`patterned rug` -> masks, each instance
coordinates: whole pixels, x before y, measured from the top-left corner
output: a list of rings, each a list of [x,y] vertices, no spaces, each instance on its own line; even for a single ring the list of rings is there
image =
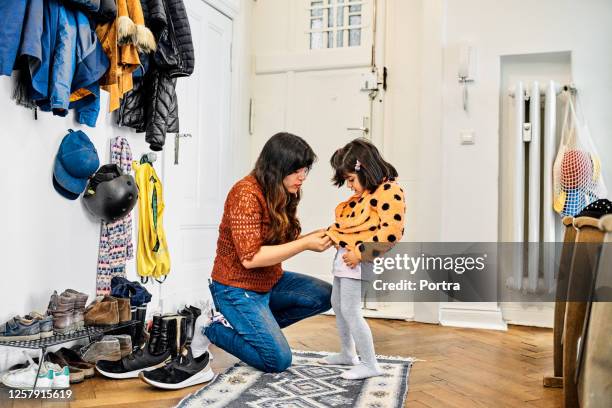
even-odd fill
[[[380,376],[365,380],[347,380],[340,377],[340,372],[349,369],[345,366],[320,365],[317,361],[329,353],[317,352],[293,351],[293,365],[283,373],[264,373],[241,362],[232,367],[199,390],[187,396],[180,401],[177,408],[215,408],[219,407],[286,408],[358,407],[371,408],[396,408],[403,407],[408,388],[408,374],[414,359],[408,358],[378,356],[379,363],[384,373]]]

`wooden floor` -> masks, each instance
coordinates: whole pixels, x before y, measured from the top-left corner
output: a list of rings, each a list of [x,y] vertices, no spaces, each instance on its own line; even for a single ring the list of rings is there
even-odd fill
[[[546,389],[542,387],[542,376],[552,371],[552,330],[511,326],[507,332],[454,328],[409,322],[375,319],[370,319],[377,354],[411,356],[423,360],[415,363],[409,375],[409,389],[406,407],[561,407],[561,389]],[[48,403],[22,401],[11,404],[5,400],[0,402],[1,407],[111,407],[115,408],[140,407],[152,408],[173,406],[184,396],[196,390],[201,386],[196,386],[178,391],[163,391],[154,389],[139,380],[109,380],[98,377],[74,386],[75,399],[70,403]],[[284,330],[293,349],[334,351],[339,349],[334,318],[329,316],[316,316]],[[237,360],[218,349],[214,349],[213,369],[218,372],[232,365]]]

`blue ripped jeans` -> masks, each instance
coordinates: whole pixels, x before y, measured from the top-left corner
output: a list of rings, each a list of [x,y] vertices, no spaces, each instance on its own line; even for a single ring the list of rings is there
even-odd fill
[[[232,327],[227,327],[219,322],[215,322],[204,329],[204,333],[212,343],[243,361],[249,365],[265,372],[282,372],[291,365],[292,356],[290,347],[281,329],[306,318],[325,312],[331,308],[331,285],[321,280],[296,273],[285,271],[281,278],[269,292],[263,293],[225,285],[213,281],[210,288],[216,309],[223,314]]]

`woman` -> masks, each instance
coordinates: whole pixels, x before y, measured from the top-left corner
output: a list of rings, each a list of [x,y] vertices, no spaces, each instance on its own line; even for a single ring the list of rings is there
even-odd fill
[[[253,171],[233,186],[227,197],[220,226],[216,257],[213,268],[210,288],[215,307],[224,316],[207,317],[201,316],[196,323],[195,335],[191,348],[195,358],[207,352],[209,341],[250,365],[265,372],[282,372],[291,365],[292,357],[290,348],[281,329],[303,319],[330,310],[331,285],[323,281],[297,273],[283,271],[280,263],[306,250],[321,252],[333,245],[323,229],[300,237],[301,228],[296,212],[300,197],[300,190],[316,157],[310,146],[300,137],[287,133],[278,133],[268,140],[260,154]]]

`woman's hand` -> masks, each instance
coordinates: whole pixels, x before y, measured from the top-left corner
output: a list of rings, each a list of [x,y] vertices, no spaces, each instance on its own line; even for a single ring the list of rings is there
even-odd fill
[[[325,234],[325,230],[318,230],[301,238],[306,249],[317,252],[322,252],[328,249],[333,245],[333,241]]]
[[[355,268],[360,262],[359,258],[357,256],[354,252],[349,250],[345,252],[342,256],[343,260],[347,266],[351,268]]]

